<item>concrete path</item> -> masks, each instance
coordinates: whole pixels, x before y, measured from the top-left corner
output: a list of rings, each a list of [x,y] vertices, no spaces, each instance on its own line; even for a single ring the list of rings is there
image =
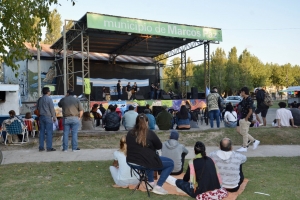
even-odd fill
[[[62,161],[60,162],[79,161],[92,161],[109,160],[113,160],[113,152],[117,149],[86,149],[76,152],[63,152],[59,150],[55,152],[40,152],[37,150],[21,150],[3,151],[4,158],[2,164],[22,163],[33,162],[55,162]],[[247,153],[242,153],[249,157],[289,157],[300,156],[300,145],[260,145],[256,150],[252,150],[252,146],[250,146]],[[187,147],[190,153],[185,158],[190,159],[194,156],[193,151],[193,147]],[[208,154],[213,151],[218,149],[218,147],[207,147],[206,151]],[[236,146],[233,148],[236,149],[240,147]]]

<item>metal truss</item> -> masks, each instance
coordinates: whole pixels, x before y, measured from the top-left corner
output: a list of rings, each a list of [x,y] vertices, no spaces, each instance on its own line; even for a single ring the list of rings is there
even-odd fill
[[[204,44],[204,41],[194,41],[192,42],[191,42],[178,48],[177,48],[165,53],[165,57],[164,57],[161,59],[156,61],[164,60],[165,59],[181,53],[184,51],[187,51],[191,49],[195,48]],[[159,56],[157,55],[158,56],[153,56],[155,57]]]
[[[141,42],[151,37],[147,36],[139,36],[137,37],[136,37],[119,48],[110,53],[109,62],[110,62],[114,64],[115,64],[115,60],[117,56],[125,52],[132,47]]]
[[[205,90],[206,92],[206,88],[210,89],[210,41],[208,41],[204,43],[204,65],[205,69],[204,67],[205,77]],[[207,93],[206,96],[208,95]]]
[[[74,90],[75,86],[74,75],[74,56],[73,49],[72,49],[68,51],[67,52],[67,88],[70,89]]]
[[[182,99],[186,99],[187,95],[186,80],[186,51],[182,51],[181,54],[181,85]]]
[[[84,31],[85,27],[84,28],[84,23],[82,22],[70,20],[65,20],[65,24],[67,24],[67,22],[72,22],[73,24],[73,26],[69,29],[65,30],[69,32],[66,33],[66,41],[67,45],[70,45],[74,40],[80,36],[82,31]],[[62,51],[64,48],[63,44],[63,40],[59,40],[57,45],[53,46],[53,48],[57,50],[58,53]]]
[[[87,36],[83,31],[81,34],[81,44],[82,64],[82,93],[84,93],[84,78],[90,78],[90,70],[89,53],[89,36]]]

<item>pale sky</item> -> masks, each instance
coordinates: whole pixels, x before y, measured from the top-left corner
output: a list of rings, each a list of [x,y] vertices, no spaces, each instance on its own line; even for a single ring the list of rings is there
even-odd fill
[[[75,6],[71,5],[70,1],[64,0],[59,0],[60,6],[51,7],[56,8],[61,15],[63,20],[67,19],[78,20],[88,12],[151,20],[184,24],[221,28],[223,36],[223,41],[219,44],[211,44],[211,53],[218,47],[224,49],[227,55],[231,48],[236,46],[239,55],[245,48],[260,59],[263,63],[270,62],[277,63],[281,65],[288,63],[295,65],[300,65],[300,57],[299,53],[300,43],[298,38],[300,35],[300,0],[294,0],[213,0],[207,1],[201,0],[153,0],[149,1],[139,0],[76,0]],[[203,45],[193,50],[187,51],[187,55],[194,60],[200,60],[204,58]]]

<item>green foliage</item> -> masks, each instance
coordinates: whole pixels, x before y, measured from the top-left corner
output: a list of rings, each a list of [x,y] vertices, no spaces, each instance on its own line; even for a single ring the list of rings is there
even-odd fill
[[[0,6],[0,18],[1,16],[0,25],[0,54],[3,56],[3,60],[7,65],[12,67],[12,69],[16,69],[19,67],[13,62],[16,60],[23,60],[29,57],[27,50],[23,42],[29,42],[34,45],[41,40],[42,32],[40,28],[49,25],[49,15],[50,17],[49,7],[54,4],[58,4],[58,0],[2,0]],[[39,23],[36,23],[36,18],[39,18]],[[70,0],[74,4],[74,0]]]
[[[49,25],[48,23],[47,28],[44,43],[47,44],[52,44],[56,41],[61,37],[61,27],[62,25],[61,16],[57,11],[55,8],[51,13],[49,19]]]

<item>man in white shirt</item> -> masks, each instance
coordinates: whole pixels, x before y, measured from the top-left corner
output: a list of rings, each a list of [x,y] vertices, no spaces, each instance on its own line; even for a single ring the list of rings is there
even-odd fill
[[[138,115],[138,113],[134,111],[134,107],[131,105],[130,104],[129,109],[124,115],[122,119],[122,123],[124,126],[126,130],[130,130],[131,129],[135,126],[136,122],[136,119]]]
[[[294,126],[295,128],[298,127],[294,125],[294,120],[292,114],[290,110],[286,109],[286,103],[284,102],[279,102],[278,104],[280,108],[276,111],[276,115],[277,127],[281,128],[279,127],[283,126],[286,127],[290,127],[290,120],[293,128]]]

